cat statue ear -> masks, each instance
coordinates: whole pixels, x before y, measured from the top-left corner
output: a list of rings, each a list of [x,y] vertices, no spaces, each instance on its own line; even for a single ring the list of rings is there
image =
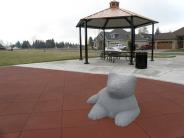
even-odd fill
[[[89,118],[95,120],[100,119],[104,117],[110,117],[115,119],[115,124],[123,127],[128,125],[137,118],[137,117],[140,113],[140,110],[136,99],[134,94],[136,85],[136,77],[131,75],[132,76],[128,76],[114,73],[110,73],[108,77],[107,86],[101,90],[96,94],[90,97],[87,101],[87,103],[94,104],[88,115]]]

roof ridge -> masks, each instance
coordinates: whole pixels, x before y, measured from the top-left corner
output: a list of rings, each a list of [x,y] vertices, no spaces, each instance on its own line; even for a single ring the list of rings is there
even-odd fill
[[[135,13],[128,10],[119,8],[120,10],[129,14],[136,15]]]
[[[100,11],[90,15],[83,18],[84,19],[86,19],[91,16],[98,14],[98,13],[106,11],[107,10],[112,8],[107,8],[105,9]]]
[[[119,8],[120,10],[129,14],[132,14],[134,16],[138,16],[149,20],[153,20],[144,16],[131,11],[124,9]]]
[[[173,32],[174,33],[178,32],[179,31],[184,29],[184,27],[182,27],[178,29]]]
[[[164,32],[162,33],[157,33],[160,34],[174,34],[174,32]]]

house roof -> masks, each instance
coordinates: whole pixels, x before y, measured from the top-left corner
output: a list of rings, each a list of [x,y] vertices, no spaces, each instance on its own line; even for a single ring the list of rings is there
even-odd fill
[[[107,29],[124,28],[131,28],[131,18],[133,18],[133,25],[134,27],[138,27],[151,24],[154,23],[158,23],[158,22],[143,16],[130,11],[124,9],[120,9],[119,6],[119,2],[115,1],[111,1],[113,2],[110,2],[110,8],[106,9],[91,15],[81,19],[77,25],[77,27],[84,27],[85,25],[85,21],[87,21],[87,24],[88,28],[94,28]]]
[[[105,34],[107,42],[109,39],[109,41],[118,40],[128,40],[129,38],[130,32],[128,32],[122,29],[115,29],[110,32],[106,32]],[[103,39],[103,32],[100,32],[97,37],[101,39]],[[118,34],[116,37],[112,37],[113,34]]]
[[[107,41],[110,40],[108,41],[119,40],[123,40],[127,41],[129,38],[131,34],[123,29],[115,29],[110,32],[106,32],[105,34]],[[137,40],[135,41],[150,41],[152,36],[151,34],[140,34],[142,35],[137,34],[135,39]],[[100,37],[100,39],[103,39],[103,32],[99,32],[101,33],[96,37]],[[114,34],[118,34],[117,37],[116,36],[115,38],[111,36]]]
[[[121,40],[119,39],[124,40],[128,40],[129,36],[130,33],[122,29],[115,29],[111,31],[112,32],[107,33],[106,38],[110,40]],[[117,37],[114,38],[110,36],[114,34],[118,34]]]
[[[176,35],[174,33],[170,32],[168,33],[160,33],[155,36],[155,39],[158,40],[175,40],[176,39]]]
[[[175,35],[180,36],[184,36],[184,27],[183,27],[179,29],[174,32]]]

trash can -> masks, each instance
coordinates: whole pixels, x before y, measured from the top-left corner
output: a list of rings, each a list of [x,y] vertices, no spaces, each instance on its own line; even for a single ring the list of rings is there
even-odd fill
[[[136,62],[135,67],[139,69],[146,69],[147,67],[147,54],[148,56],[147,52],[136,52]]]

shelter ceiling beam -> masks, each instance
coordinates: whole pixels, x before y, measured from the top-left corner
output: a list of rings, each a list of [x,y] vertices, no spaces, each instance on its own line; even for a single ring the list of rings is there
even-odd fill
[[[145,23],[140,25],[135,26],[135,28],[137,28],[150,25],[155,23],[151,22],[147,22],[149,23]]]
[[[129,24],[131,27],[132,25],[132,23],[126,16],[125,19]]]
[[[110,19],[106,19],[106,20],[102,28],[105,29],[107,24],[108,24],[109,20]]]
[[[119,26],[121,27],[105,27],[105,29],[121,29],[119,28],[126,29],[130,28],[130,26],[123,27]],[[104,29],[103,27],[99,27],[89,26],[88,24],[88,28],[95,29]]]

